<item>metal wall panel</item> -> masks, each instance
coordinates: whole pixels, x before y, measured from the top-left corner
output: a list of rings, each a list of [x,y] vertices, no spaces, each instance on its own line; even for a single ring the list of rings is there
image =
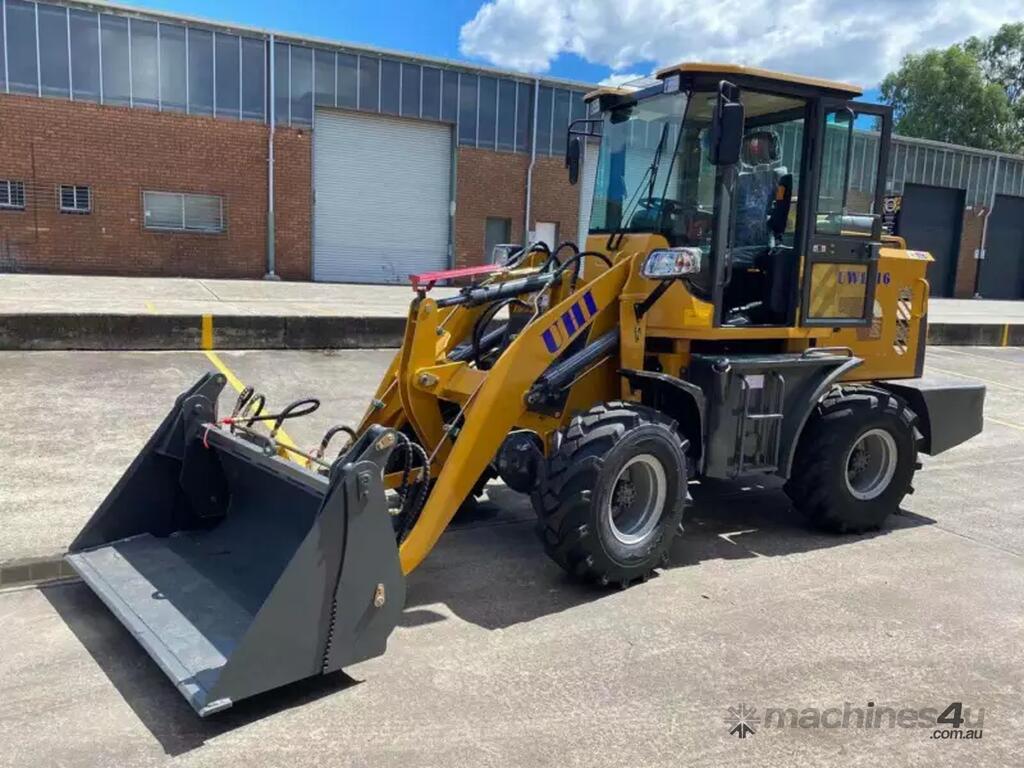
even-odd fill
[[[313,274],[314,280],[371,283],[405,283],[411,273],[447,268],[449,260],[452,142],[450,125],[329,110],[317,110],[313,135],[314,219]]]

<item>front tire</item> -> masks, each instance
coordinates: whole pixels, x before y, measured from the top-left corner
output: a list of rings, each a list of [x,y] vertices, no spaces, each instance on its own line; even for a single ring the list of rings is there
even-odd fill
[[[859,533],[880,528],[889,515],[898,512],[901,501],[911,489],[911,483],[917,464],[916,437],[916,416],[901,399],[881,389],[859,388],[834,391],[819,404],[809,420],[799,441],[786,491],[795,505],[814,527],[837,533]]]
[[[687,500],[686,441],[677,433],[674,422],[655,410],[631,403],[614,402],[597,406],[573,419],[560,445],[548,461],[539,486],[532,496],[538,520],[536,529],[548,555],[566,571],[585,580],[625,587],[667,562],[670,545],[678,532]]]

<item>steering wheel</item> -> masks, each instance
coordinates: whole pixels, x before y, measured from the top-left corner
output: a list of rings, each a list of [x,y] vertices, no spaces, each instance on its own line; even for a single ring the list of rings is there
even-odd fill
[[[637,208],[630,218],[630,226],[634,229],[641,229],[658,226],[664,220],[668,220],[674,223],[677,218],[685,213],[683,207],[673,199],[657,197],[658,198],[644,198],[637,201]]]
[[[644,198],[638,201],[638,206],[640,210],[671,216],[677,215],[683,211],[683,208],[679,202],[670,198],[653,197],[651,198]]]

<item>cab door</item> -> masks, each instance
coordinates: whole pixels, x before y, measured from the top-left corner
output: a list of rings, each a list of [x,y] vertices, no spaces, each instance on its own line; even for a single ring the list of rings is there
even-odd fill
[[[881,215],[891,134],[891,107],[853,102],[819,102],[817,113],[811,195],[812,214],[807,229],[801,290],[800,323],[804,326],[850,327],[870,325],[872,321],[882,232]]]

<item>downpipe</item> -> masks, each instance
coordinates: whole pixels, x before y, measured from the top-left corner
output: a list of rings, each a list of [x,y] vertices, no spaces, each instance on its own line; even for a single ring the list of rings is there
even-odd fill
[[[532,181],[536,158],[537,115],[539,102],[539,79],[535,78],[534,87],[533,122],[531,134],[531,151],[530,160],[527,171],[524,226],[523,241],[525,247],[530,244],[530,231],[532,199]]]
[[[266,243],[267,263],[267,271],[263,279],[276,280],[280,278],[276,273],[276,252],[275,191],[275,164],[276,90],[274,58],[275,35],[271,33],[267,57],[267,65],[269,72],[269,111],[267,188],[268,194]]]

